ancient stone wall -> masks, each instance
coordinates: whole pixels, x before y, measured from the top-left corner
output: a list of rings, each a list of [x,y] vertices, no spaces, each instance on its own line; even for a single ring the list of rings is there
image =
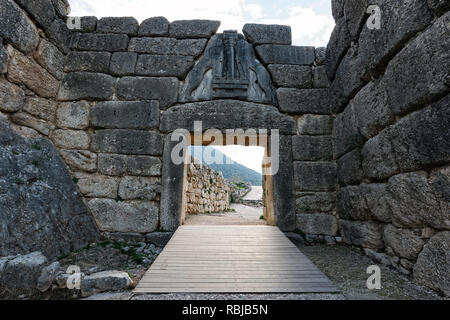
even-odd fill
[[[450,15],[448,1],[417,0],[396,2],[384,0],[370,1],[381,9],[381,30],[366,27],[368,1],[333,0],[333,13],[337,24],[328,45],[325,65],[332,82],[331,88],[334,100],[333,155],[337,165],[337,214],[339,218],[339,232],[345,243],[363,248],[368,255],[407,274],[412,273],[415,281],[450,295],[450,208],[449,204],[450,168],[450,107],[449,86],[450,54]]]
[[[192,161],[187,167],[186,212],[188,214],[211,213],[217,213],[224,212],[230,208],[230,188],[220,172],[217,172],[205,165],[200,164],[196,164]]]

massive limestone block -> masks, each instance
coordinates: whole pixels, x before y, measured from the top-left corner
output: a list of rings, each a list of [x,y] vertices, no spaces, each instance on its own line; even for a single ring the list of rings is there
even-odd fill
[[[50,27],[52,23],[56,17],[56,13],[53,5],[51,0],[17,0],[16,2],[22,6],[29,14],[32,17],[43,27],[46,28]]]
[[[72,36],[73,35],[72,30],[69,29],[65,21],[61,19],[55,19],[50,27],[46,31],[47,38],[55,45],[65,54],[69,53],[71,44]]]
[[[159,125],[159,104],[155,101],[125,102],[121,101],[98,102],[92,109],[91,116],[91,125],[96,128],[119,129],[123,128],[132,129],[146,129],[157,128]]]
[[[59,129],[54,131],[51,137],[52,141],[54,142],[57,147],[65,149],[81,149],[85,150],[89,148],[90,138],[88,133],[84,131],[76,130],[65,130]]]
[[[332,162],[299,162],[295,161],[294,164],[294,183],[296,190],[301,191],[331,191],[335,189],[336,185],[336,164]]]
[[[79,34],[79,38],[75,45],[78,50],[89,51],[104,51],[113,52],[122,51],[126,51],[128,46],[129,40],[128,36],[123,34],[101,34],[87,33]]]
[[[25,102],[25,104],[22,109],[32,115],[44,120],[54,123],[55,119],[56,111],[58,107],[58,103],[54,101],[37,97],[28,97]],[[11,94],[11,90],[7,93]]]
[[[383,235],[383,224],[377,222],[369,221],[356,221],[340,220],[340,229],[342,238],[345,243],[353,245],[376,250],[384,248]]]
[[[259,104],[234,100],[215,100],[215,101],[192,103],[175,106],[162,113],[160,130],[164,132],[170,132],[180,128],[186,129],[192,132],[194,131],[194,121],[202,121],[203,128],[228,129],[261,129],[279,129],[281,134],[295,134],[295,121],[290,117],[285,115],[281,115],[275,107]]]
[[[332,109],[332,101],[330,93],[328,89],[305,89],[283,88],[277,89],[277,96],[281,112],[282,111],[291,114],[330,114]]]
[[[363,177],[362,164],[361,165],[362,160],[360,150],[355,148],[354,150],[344,155],[337,160],[337,170],[338,180],[341,185],[345,185],[358,184],[362,181]]]
[[[91,199],[88,204],[101,231],[116,232],[126,232],[149,233],[155,231],[158,225],[159,206],[156,202],[142,201],[129,201],[131,202],[118,201],[110,199]]]
[[[98,20],[97,25],[97,32],[104,33],[113,33],[133,35],[137,35],[139,24],[135,18],[131,17],[105,17]]]
[[[164,17],[153,17],[145,20],[141,23],[139,28],[138,35],[141,37],[159,37],[168,36],[169,30],[169,21]]]
[[[312,87],[312,68],[309,66],[294,65],[280,64],[272,64],[268,66],[268,68],[274,82],[278,87],[282,87],[303,89]]]
[[[450,10],[450,4],[448,1],[444,0],[427,0],[428,5],[430,9],[434,12],[434,14],[439,16],[449,10]]]
[[[81,293],[83,297],[87,297],[96,294],[107,291],[109,292],[114,291],[118,291],[130,289],[133,283],[133,282],[130,276],[127,272],[117,271],[104,271],[87,276],[82,279],[81,284]]]
[[[13,114],[10,119],[13,123],[30,128],[31,128],[42,134],[46,136],[48,136],[53,128],[54,130],[54,125],[50,124],[43,120],[34,117],[24,112],[20,112]]]
[[[52,0],[56,13],[62,17],[65,17],[69,15],[71,10],[68,0]]]
[[[91,173],[96,172],[97,168],[97,154],[84,150],[65,150],[61,149],[59,152],[65,163],[73,170],[79,170]]]
[[[424,243],[420,236],[420,233],[418,234],[412,230],[404,229],[398,229],[391,225],[387,225],[384,229],[384,240],[387,246],[393,249],[397,256],[408,259],[414,261],[422,250]]]
[[[297,127],[299,134],[304,135],[330,135],[332,132],[333,120],[331,116],[323,115],[312,115],[309,114],[301,116],[297,119]]]
[[[161,170],[162,164],[160,158],[149,156],[130,156],[114,154],[99,154],[98,164],[99,172],[102,174],[113,176],[121,176],[125,174],[136,176],[142,176],[146,177],[161,176]]]
[[[42,39],[34,55],[37,62],[59,80],[61,80],[64,76],[63,72],[64,68],[65,58],[62,52],[54,45],[50,42],[44,39]]]
[[[136,68],[136,74],[143,76],[166,77],[174,76],[183,79],[194,64],[194,58],[190,56],[164,55],[140,55],[137,61]]]
[[[340,62],[350,47],[351,41],[350,33],[349,33],[345,17],[341,17],[336,21],[336,25],[331,35],[330,39],[328,43],[326,52],[325,65],[327,70],[327,74],[329,79],[333,79]]]
[[[68,73],[69,72],[83,71],[104,73],[108,73],[111,56],[111,53],[107,52],[70,52],[67,57],[64,71]]]
[[[112,95],[116,79],[108,75],[98,73],[82,72],[75,72],[67,74],[62,83],[58,95],[58,100],[63,101],[76,100],[80,100],[84,99],[89,100],[108,100]]]
[[[333,142],[334,153],[334,157],[337,158],[341,156],[351,150],[355,148],[359,147],[363,144],[364,140],[359,131],[357,123],[356,115],[353,104],[349,104],[345,109],[343,113],[339,114],[334,121],[333,134],[334,144]]]
[[[346,19],[347,25],[350,35],[353,39],[357,39],[360,31],[362,27],[365,22],[366,12],[369,4],[367,0],[346,0],[344,7],[344,15]]]
[[[77,185],[79,188],[81,193],[86,197],[94,198],[96,197],[100,197],[116,199],[118,193],[119,179],[115,177],[111,177],[94,174],[89,174],[82,172],[75,172],[74,176],[77,180]]]
[[[182,55],[198,57],[202,53],[205,48],[207,43],[207,39],[186,39],[164,38],[166,37],[158,38],[150,38],[144,37],[142,38],[131,38],[129,46],[129,51],[133,51],[133,52],[150,54],[155,55]]]
[[[430,240],[424,247],[418,258],[417,262],[414,267],[413,275],[414,281],[418,283],[439,291],[443,293],[447,296],[450,296],[450,231],[446,231],[437,234],[433,237]]]
[[[13,45],[20,50],[26,53],[33,51],[37,47],[39,40],[38,32],[33,23],[14,1],[10,0],[4,0],[0,2],[0,36],[12,42]]]
[[[331,215],[323,214],[297,214],[297,228],[306,234],[323,235],[336,236],[338,229],[338,223],[336,217]]]
[[[336,194],[333,192],[298,192],[295,194],[296,200],[296,210],[297,214],[308,213],[321,213],[330,212],[335,209],[336,198]]]
[[[138,54],[133,52],[115,52],[112,56],[110,61],[109,70],[112,75],[118,76],[131,75],[135,73],[135,69],[138,57]]]
[[[89,125],[89,121],[90,107],[87,102],[82,101],[80,102],[75,102],[61,103],[58,108],[56,120],[59,128],[78,129],[87,129]]]
[[[91,150],[95,152],[117,153],[122,154],[147,155],[162,155],[163,146],[162,135],[158,133],[145,131],[133,130],[106,130],[96,130],[92,138]]]
[[[245,24],[243,28],[243,32],[247,40],[251,43],[255,45],[266,44],[272,44],[291,45],[292,41],[291,28],[290,26],[280,25],[251,24]]]
[[[28,253],[39,249],[50,259],[84,247],[89,243],[96,240],[98,236],[96,228],[88,209],[84,204],[64,164],[52,144],[44,138],[37,138],[28,140],[18,136],[5,122],[0,122],[0,160],[1,164],[0,171],[0,213],[0,256]]]
[[[333,159],[332,142],[331,136],[293,136],[292,140],[293,148],[293,160],[314,161],[327,161]]]
[[[161,182],[160,178],[148,177],[136,177],[128,176],[122,178],[120,182],[118,193],[119,197],[124,200],[155,200],[161,191]]]
[[[220,25],[220,21],[204,20],[181,20],[170,23],[169,28],[169,33],[170,37],[179,38],[209,38],[216,33]]]
[[[24,106],[25,102],[25,94],[23,90],[19,87],[9,82],[5,78],[0,78],[0,111],[7,112],[13,112],[21,110]]]
[[[278,64],[301,65],[313,65],[315,58],[315,54],[314,47],[299,46],[279,45],[274,45],[268,44],[266,45],[261,45],[256,47],[256,51],[261,60],[265,64]]]

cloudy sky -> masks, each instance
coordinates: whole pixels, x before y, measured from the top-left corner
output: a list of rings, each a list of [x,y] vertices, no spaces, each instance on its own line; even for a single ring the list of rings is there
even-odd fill
[[[292,26],[293,44],[301,45],[326,46],[335,22],[331,15],[331,0],[325,0],[190,0],[69,0],[72,9],[71,16],[80,16],[93,15],[98,17],[113,16],[133,16],[140,22],[149,17],[164,16],[171,21],[186,19],[207,19],[218,20],[222,22],[220,30],[227,30],[231,29],[241,31],[244,23],[284,24]]]

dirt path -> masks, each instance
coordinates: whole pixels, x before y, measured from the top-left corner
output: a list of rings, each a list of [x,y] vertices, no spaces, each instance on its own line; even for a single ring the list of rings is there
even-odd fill
[[[263,196],[263,190],[262,186],[253,186],[252,185],[251,190],[243,199],[244,200],[249,200],[253,201],[262,200]]]
[[[205,214],[189,215],[186,220],[185,224],[188,225],[264,225],[266,224],[265,220],[260,219],[263,213],[263,208],[258,208],[247,206],[240,204],[232,204],[231,207],[236,211],[232,212],[209,214]]]

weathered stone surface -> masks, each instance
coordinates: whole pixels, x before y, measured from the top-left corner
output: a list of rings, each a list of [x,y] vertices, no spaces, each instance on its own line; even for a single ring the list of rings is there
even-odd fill
[[[203,52],[207,43],[207,39],[186,39],[164,38],[166,37],[158,38],[149,38],[145,37],[143,38],[131,38],[129,46],[129,50],[134,52],[151,54],[156,55],[183,55],[197,57]]]
[[[194,58],[189,56],[163,55],[140,55],[137,62],[136,67],[136,74],[145,76],[166,77],[174,76],[175,77],[184,78],[187,74],[194,64]]]
[[[332,136],[292,136],[293,154],[293,159],[296,160],[310,161],[329,160],[333,160],[332,141]]]
[[[382,222],[392,222],[392,211],[388,201],[389,195],[386,184],[362,184],[359,186],[351,186],[340,188],[337,194],[337,213],[341,219],[350,220],[376,220]]]
[[[56,13],[62,17],[65,17],[69,15],[71,10],[70,7],[68,0],[52,0],[53,5]]]
[[[87,297],[95,294],[107,291],[115,291],[126,290],[130,288],[133,282],[128,273],[119,271],[104,271],[87,276],[82,279],[81,284],[81,292],[83,297]]]
[[[321,235],[325,235],[336,236],[338,229],[338,224],[337,219],[333,216],[325,214],[297,214],[297,228],[307,234]]]
[[[326,89],[301,89],[281,88],[277,90],[277,94],[280,110],[284,112],[296,114],[303,114],[307,113],[318,114],[330,114],[331,112],[332,104],[330,92]]]
[[[321,66],[324,64],[326,56],[326,47],[316,47],[315,50],[315,65],[317,66]],[[325,71],[326,73],[326,68]]]
[[[335,20],[337,20],[342,17],[344,16],[344,9],[345,1],[347,0],[331,0],[332,14]]]
[[[301,89],[308,88],[312,88],[312,71],[310,66],[288,65],[276,64],[272,64],[268,66],[268,68],[274,82],[278,87],[297,88]]]
[[[138,55],[137,53],[129,52],[116,52],[112,55],[109,69],[111,74],[117,76],[131,75],[134,74],[137,61]]]
[[[362,181],[363,177],[362,164],[361,165],[362,160],[361,153],[359,149],[354,149],[354,150],[344,155],[337,160],[337,170],[338,180],[341,185],[345,185],[358,184]]]
[[[219,129],[239,128],[244,130],[251,129],[279,129],[281,134],[295,134],[295,121],[290,117],[280,114],[276,108],[265,105],[233,100],[216,100],[214,101],[193,103],[175,106],[166,111],[162,114],[160,130],[164,132],[170,132],[180,128],[186,129],[193,132],[194,128],[194,121],[203,121],[203,128],[214,128]]]
[[[138,34],[140,37],[147,36],[167,36],[169,33],[169,21],[164,17],[152,17],[141,22],[139,29]]]
[[[50,26],[56,17],[56,13],[51,0],[16,0],[16,2],[22,6],[29,14],[32,17],[43,27],[46,28],[50,27]]]
[[[302,116],[297,119],[297,125],[298,133],[302,135],[330,135],[332,132],[333,120],[331,116],[323,115],[312,115],[308,114]]]
[[[313,87],[316,88],[328,88],[330,87],[330,83],[327,75],[325,66],[318,66],[314,68],[313,73]]]
[[[137,35],[139,27],[139,23],[135,18],[131,17],[105,17],[98,20],[97,25],[97,32],[104,33],[115,33],[133,35]]]
[[[24,106],[25,102],[25,94],[23,90],[19,87],[9,82],[3,78],[0,78],[0,111],[7,112],[13,112],[21,110]]]
[[[41,119],[54,123],[55,119],[56,111],[58,107],[58,103],[51,100],[36,97],[27,97],[24,105],[23,110]],[[11,94],[11,91],[8,92]]]
[[[53,263],[46,267],[42,269],[41,275],[38,279],[36,288],[40,291],[43,292],[47,291],[51,287],[53,282],[56,278],[57,274],[60,270],[60,263],[58,262],[53,262]]]
[[[170,240],[173,235],[173,233],[171,232],[154,232],[146,235],[146,239],[147,241],[152,243],[158,247],[165,247]]]
[[[109,154],[98,154],[98,167],[99,173],[106,175],[116,176],[120,176],[126,173],[127,165],[126,161],[127,156],[123,155]]]
[[[89,121],[90,107],[88,103],[84,101],[79,102],[75,102],[61,103],[57,111],[57,125],[59,128],[72,129],[87,129],[89,125]]]
[[[328,43],[326,52],[325,65],[327,70],[327,74],[329,79],[333,79],[340,62],[350,47],[351,41],[350,33],[349,33],[345,17],[341,17],[336,21],[336,25],[331,35],[330,39]]]
[[[57,147],[65,149],[88,149],[90,140],[88,135],[85,131],[71,130],[55,130],[52,135],[52,140]]]
[[[41,271],[46,265],[48,261],[46,257],[40,252],[35,252],[25,255],[20,255],[13,259],[8,261],[5,269],[1,274],[0,282],[4,288],[9,291],[30,292],[36,290],[37,283],[41,273]]]
[[[3,45],[3,40],[0,36],[0,74],[4,74],[7,73],[7,69],[8,65],[9,57]]]
[[[422,250],[424,243],[420,236],[421,232],[420,230],[418,234],[412,230],[402,229],[398,229],[391,225],[387,225],[384,229],[384,240],[386,245],[393,249],[396,255],[410,260],[416,260],[419,254]]]
[[[55,19],[51,25],[46,31],[47,36],[50,41],[59,48],[62,52],[66,54],[69,52],[72,38],[72,31],[68,27],[66,23],[61,19]]]
[[[97,27],[97,23],[98,21],[97,17],[93,16],[83,16],[85,17],[81,17],[81,28],[78,30],[76,31],[82,32],[91,33],[95,31]]]
[[[97,154],[84,150],[58,150],[65,163],[73,170],[79,170],[91,173],[95,172],[97,169]]]
[[[209,38],[215,34],[220,25],[220,21],[204,20],[181,20],[170,23],[169,28],[169,33],[170,37],[179,38]]]
[[[376,179],[383,179],[393,175],[401,171],[411,171],[445,163],[450,160],[450,156],[448,152],[450,149],[450,132],[448,129],[448,120],[450,117],[450,110],[448,106],[450,102],[450,95],[448,95],[436,103],[420,111],[411,114],[403,118],[394,125],[384,130],[378,135],[367,142],[362,150],[363,160],[363,168],[366,176]]]
[[[159,207],[156,203],[145,201],[136,201],[122,202],[110,199],[93,199],[89,201],[89,206],[91,209],[98,226],[102,231],[117,232],[126,232],[149,233],[155,231],[158,225]]]
[[[295,188],[300,191],[331,191],[335,189],[336,183],[336,164],[331,162],[294,162],[294,180]]]
[[[429,24],[431,20],[431,15],[427,7],[426,1],[419,0],[403,1],[394,3],[388,0],[377,0],[370,3],[379,6],[382,13],[383,21],[380,29],[375,32],[366,27],[363,28],[359,39],[359,55],[363,63],[363,67],[366,79],[373,77],[383,71],[388,62],[405,43],[418,32],[426,28]],[[424,59],[423,61],[428,63],[430,59]]]
[[[77,185],[79,188],[81,193],[86,197],[98,197],[116,199],[118,190],[119,183],[119,179],[114,177],[110,177],[101,175],[92,174],[88,174],[80,172],[75,172],[74,177],[78,180]]]
[[[366,11],[369,5],[368,0],[346,0],[344,7],[344,15],[346,19],[347,25],[350,35],[354,39],[358,39],[359,34],[363,24],[365,23],[366,19],[365,20]],[[369,4],[373,4],[372,2]]]
[[[117,88],[117,95],[124,100],[158,100],[160,104],[160,109],[165,109],[177,101],[179,81],[175,78],[161,78],[139,77],[123,77],[118,81]]]
[[[122,102],[124,101],[110,101],[108,102],[99,102],[92,108],[91,117],[91,125],[96,128],[119,129],[144,129],[159,128],[159,107],[157,101]]]
[[[345,243],[372,249],[381,249],[384,247],[383,238],[383,224],[371,221],[356,221],[340,220],[340,229],[342,238]]]
[[[313,213],[330,212],[334,210],[336,201],[336,194],[333,192],[299,192],[295,194],[296,200],[296,210],[297,214],[308,213]]]
[[[446,231],[437,234],[425,245],[423,250],[420,254],[414,267],[413,275],[414,281],[418,283],[439,291],[445,294],[447,297],[450,296],[450,232]]]
[[[33,51],[38,46],[39,38],[38,31],[32,22],[13,0],[5,0],[0,2],[0,36],[12,42],[15,47],[26,53]]]
[[[67,57],[65,66],[64,71],[67,72],[84,71],[104,73],[108,73],[111,56],[111,53],[107,52],[70,52]]]
[[[429,178],[426,172],[418,172],[402,174],[389,178],[388,189],[392,196],[388,200],[393,212],[393,224],[400,227],[420,227],[429,226],[438,229],[450,229],[450,218],[448,214],[450,209],[448,191],[450,184],[450,169],[448,167],[435,171]]]
[[[255,45],[264,44],[272,44],[291,45],[292,41],[291,28],[290,26],[280,25],[251,24],[245,24],[243,28],[243,32],[247,40],[251,43]]]
[[[127,159],[127,174],[138,176],[160,176],[161,172],[162,164],[160,159],[155,157],[145,156],[128,156]]]
[[[449,10],[450,10],[450,4],[448,1],[444,0],[427,0],[428,5],[431,10],[436,14],[434,15],[439,15],[444,13]]]
[[[363,138],[359,132],[357,122],[356,115],[353,104],[349,104],[345,109],[344,112],[338,115],[337,116],[334,121],[333,134],[334,144],[333,142],[334,153],[334,157],[337,158],[341,156],[347,152],[353,149],[361,146],[364,142]]]
[[[119,197],[124,200],[155,200],[161,191],[161,182],[160,178],[136,177],[128,176],[121,179],[118,192]]]
[[[384,266],[388,266],[392,264],[391,262],[391,258],[387,255],[383,253],[378,252],[374,250],[366,248],[364,248],[364,254],[373,260],[379,263]]]
[[[59,84],[58,80],[53,77],[50,73],[35,62],[10,46],[8,48],[10,59],[8,70],[8,80],[17,84],[22,84],[26,86],[37,94],[43,97],[55,97],[58,90]]]
[[[48,41],[44,39],[42,39],[34,55],[37,62],[59,80],[63,79],[64,73],[63,74],[64,67],[64,60],[65,58],[63,54],[58,48]]]
[[[50,132],[54,127],[53,125],[46,122],[40,119],[38,119],[24,112],[20,112],[13,114],[10,118],[13,123],[31,128],[46,136],[48,136]]]
[[[92,143],[91,150],[97,152],[101,152],[125,154],[146,155],[162,155],[163,143],[160,133],[134,130],[97,130],[92,137]]]
[[[108,100],[112,95],[115,82],[115,78],[104,74],[84,72],[75,72],[67,74],[63,81],[58,94],[58,100],[62,101],[87,99],[88,100]]]
[[[0,256],[28,253],[34,250],[41,250],[47,257],[52,258],[83,248],[89,243],[96,240],[98,236],[95,225],[89,212],[78,193],[72,179],[54,147],[46,138],[24,139],[12,131],[6,123],[0,121],[0,164],[0,195],[0,219],[2,223],[0,229]]]
[[[386,87],[388,103],[391,109],[397,114],[401,114],[405,113],[432,101],[448,91],[448,71],[450,68],[450,42],[441,40],[450,38],[450,29],[448,26],[450,22],[450,11],[435,21],[434,24],[412,41],[398,54],[390,62],[383,79],[385,83]],[[412,60],[411,57],[417,57]]]
[[[311,65],[314,63],[315,57],[314,47],[299,46],[277,45],[261,45],[256,47],[256,51],[263,63],[268,64],[279,64],[302,65]]]
[[[123,34],[102,34],[84,33],[79,35],[79,38],[76,45],[79,50],[90,51],[106,51],[113,52],[122,51],[126,51],[128,46],[129,40],[128,36]]]

